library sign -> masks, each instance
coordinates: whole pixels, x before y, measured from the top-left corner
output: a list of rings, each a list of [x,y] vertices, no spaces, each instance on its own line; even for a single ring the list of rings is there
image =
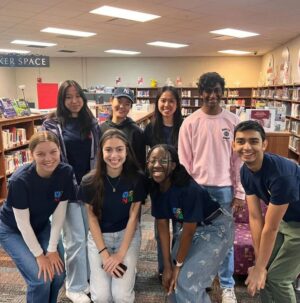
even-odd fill
[[[49,67],[50,65],[49,56],[31,55],[22,55],[8,54],[6,55],[0,55],[0,67],[40,67],[38,68],[45,67]]]

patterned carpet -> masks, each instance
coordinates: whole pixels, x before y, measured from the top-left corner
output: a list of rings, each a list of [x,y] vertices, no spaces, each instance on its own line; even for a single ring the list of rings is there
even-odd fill
[[[167,302],[165,294],[157,278],[156,245],[153,236],[153,219],[150,214],[149,204],[143,207],[142,224],[142,242],[137,271],[136,288],[136,303],[162,303]],[[0,248],[0,303],[26,303],[25,295],[26,287],[22,278],[14,266],[12,262]],[[236,278],[236,294],[238,299],[238,303],[260,303],[258,296],[253,298],[249,297],[246,291],[243,278]],[[220,290],[216,279],[213,286],[213,291],[210,293],[213,303],[221,303]],[[61,303],[69,303],[72,302],[65,297],[65,290],[62,288],[58,302]],[[300,303],[300,295],[297,302]],[[202,302],[194,302],[198,303]]]

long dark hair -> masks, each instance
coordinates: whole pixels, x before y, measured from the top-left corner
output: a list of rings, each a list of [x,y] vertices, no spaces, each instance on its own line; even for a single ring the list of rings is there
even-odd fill
[[[180,164],[178,154],[176,148],[173,146],[165,144],[160,144],[153,146],[149,151],[147,155],[147,163],[154,149],[160,149],[164,151],[171,161],[172,162],[176,165],[170,176],[171,185],[173,185],[181,187],[187,185],[192,178],[182,164]],[[150,180],[150,192],[152,191],[154,194],[159,192],[159,184],[154,181],[149,175],[149,172],[147,168],[147,173]]]
[[[158,102],[161,96],[164,92],[169,92],[173,95],[176,100],[177,107],[173,117],[173,126],[172,137],[171,141],[173,145],[177,147],[178,143],[178,141],[179,129],[181,125],[183,120],[181,112],[181,103],[180,98],[178,92],[176,88],[171,86],[165,86],[163,87],[162,87],[158,94],[156,98],[155,105],[155,109],[153,118],[151,122],[153,126],[153,134],[155,141],[156,144],[160,144],[165,143],[163,128],[164,124],[163,123],[163,119],[162,115],[159,111],[158,106]]]
[[[85,138],[89,136],[91,130],[95,120],[95,118],[90,110],[87,105],[87,99],[80,85],[76,81],[72,80],[65,80],[61,85],[58,92],[57,103],[57,108],[55,114],[50,115],[50,119],[56,117],[59,123],[64,127],[66,123],[71,116],[71,112],[66,108],[65,103],[66,95],[68,87],[75,87],[75,88],[79,94],[83,101],[83,106],[78,115],[78,117],[80,124],[80,129],[82,138]]]
[[[139,168],[137,161],[135,157],[132,149],[126,136],[123,132],[117,129],[113,128],[105,131],[101,138],[99,145],[97,157],[97,161],[95,169],[89,173],[88,183],[91,187],[94,193],[91,203],[93,209],[93,213],[101,220],[103,204],[104,197],[105,193],[104,186],[104,181],[107,176],[107,169],[106,164],[103,158],[103,146],[106,141],[113,138],[117,138],[124,142],[126,149],[126,157],[120,177],[121,179],[130,181],[134,182],[141,176],[142,172]]]

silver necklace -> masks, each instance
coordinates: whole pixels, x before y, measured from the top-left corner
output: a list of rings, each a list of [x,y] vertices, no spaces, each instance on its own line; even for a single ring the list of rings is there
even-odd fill
[[[116,192],[117,187],[120,181],[120,175],[115,185],[113,185],[110,181],[108,176],[106,175],[107,180],[111,187],[112,187],[112,191],[115,192]]]

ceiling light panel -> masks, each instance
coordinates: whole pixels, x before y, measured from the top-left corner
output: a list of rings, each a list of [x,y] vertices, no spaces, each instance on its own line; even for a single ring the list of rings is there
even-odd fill
[[[221,35],[229,36],[239,38],[245,38],[259,35],[260,34],[256,33],[245,31],[229,28],[224,28],[226,29],[222,29],[211,31],[209,32],[211,33]]]
[[[58,44],[52,43],[42,42],[36,41],[20,40],[14,40],[10,42],[13,44],[29,45],[34,46],[40,46],[49,47],[57,45]]]
[[[148,45],[161,47],[174,48],[179,48],[186,47],[189,45],[185,44],[173,43],[169,42],[159,41],[153,41],[155,42],[151,42],[147,43]]]
[[[0,49],[0,53],[11,53],[22,54],[26,54],[31,52],[29,51],[21,50],[11,49]]]
[[[244,55],[254,53],[249,51],[232,50],[223,50],[221,51],[217,51],[220,53],[229,54],[240,55]]]
[[[58,28],[51,27],[47,27],[47,28],[41,30],[41,32],[44,32],[57,34],[73,36],[80,37],[90,37],[96,35],[96,33],[88,32],[73,30]]]
[[[141,53],[142,52],[133,51],[123,50],[111,49],[109,50],[104,51],[107,53],[117,54],[130,55],[136,55]]]
[[[160,16],[141,12],[125,9],[109,6],[103,6],[98,8],[91,11],[90,12],[90,13],[107,16],[124,19],[141,22],[145,22],[160,18]]]

